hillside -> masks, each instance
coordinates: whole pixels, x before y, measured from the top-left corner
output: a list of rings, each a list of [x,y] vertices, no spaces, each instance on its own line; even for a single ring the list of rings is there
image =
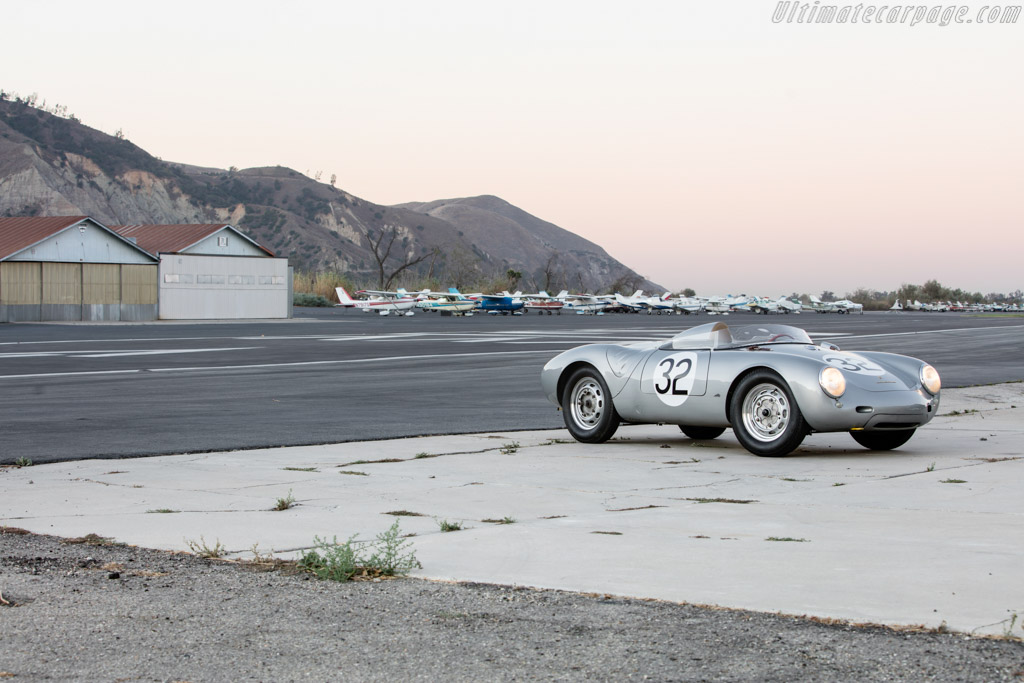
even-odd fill
[[[428,278],[440,284],[464,285],[501,277],[510,269],[523,273],[522,287],[600,291],[617,283],[622,290],[638,287],[661,290],[588,241],[492,196],[387,206],[375,204],[283,166],[224,170],[163,161],[119,135],[111,136],[23,101],[0,99],[0,215],[91,215],[105,224],[227,222],[239,227],[301,270],[342,270],[365,285],[377,285],[378,265],[370,239],[384,238],[377,251],[394,242],[384,264],[388,274],[407,260],[424,259],[407,273],[407,281]]]

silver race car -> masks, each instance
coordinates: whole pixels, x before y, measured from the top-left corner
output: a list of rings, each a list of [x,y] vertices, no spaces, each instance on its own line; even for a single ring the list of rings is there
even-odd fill
[[[685,435],[694,439],[713,439],[731,427],[740,443],[754,455],[783,456],[795,450],[808,433],[848,431],[857,443],[872,450],[889,450],[902,445],[937,413],[941,381],[934,367],[908,356],[876,352],[844,353],[831,343],[815,344],[804,330],[786,325],[754,325],[731,328],[720,322],[693,327],[664,342],[586,345],[561,353],[545,365],[540,379],[548,399],[560,406],[567,429],[578,442],[601,443],[612,437],[620,422],[677,424]]]

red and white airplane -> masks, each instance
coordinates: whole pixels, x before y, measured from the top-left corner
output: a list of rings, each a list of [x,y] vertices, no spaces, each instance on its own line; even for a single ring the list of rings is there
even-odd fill
[[[336,291],[341,307],[361,309],[365,312],[376,311],[381,315],[388,315],[393,312],[399,315],[411,316],[415,314],[411,309],[415,307],[417,302],[416,298],[402,293],[370,290],[360,290],[357,294],[370,295],[367,299],[359,300],[353,299],[343,287],[337,287]]]

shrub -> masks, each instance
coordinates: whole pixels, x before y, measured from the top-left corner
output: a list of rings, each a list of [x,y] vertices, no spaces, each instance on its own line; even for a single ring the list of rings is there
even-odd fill
[[[323,579],[338,581],[348,581],[358,574],[390,576],[400,576],[408,574],[411,570],[422,566],[409,548],[411,542],[400,538],[398,520],[388,530],[378,535],[374,541],[362,546],[356,545],[357,536],[353,536],[343,543],[338,543],[336,536],[330,541],[314,536],[314,548],[304,552],[297,563],[300,567]]]
[[[334,303],[320,295],[307,293],[296,293],[293,298],[293,305],[300,307],[333,307]]]

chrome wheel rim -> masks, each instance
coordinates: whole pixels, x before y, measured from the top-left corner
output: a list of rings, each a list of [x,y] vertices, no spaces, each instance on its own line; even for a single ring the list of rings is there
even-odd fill
[[[772,442],[782,437],[791,420],[791,410],[789,400],[781,388],[773,384],[759,384],[749,391],[743,401],[742,412],[743,423],[749,435],[760,442]]]
[[[591,377],[586,377],[577,382],[571,393],[571,412],[573,420],[580,428],[587,430],[594,429],[598,424],[604,412],[605,402],[605,394],[599,382]]]

